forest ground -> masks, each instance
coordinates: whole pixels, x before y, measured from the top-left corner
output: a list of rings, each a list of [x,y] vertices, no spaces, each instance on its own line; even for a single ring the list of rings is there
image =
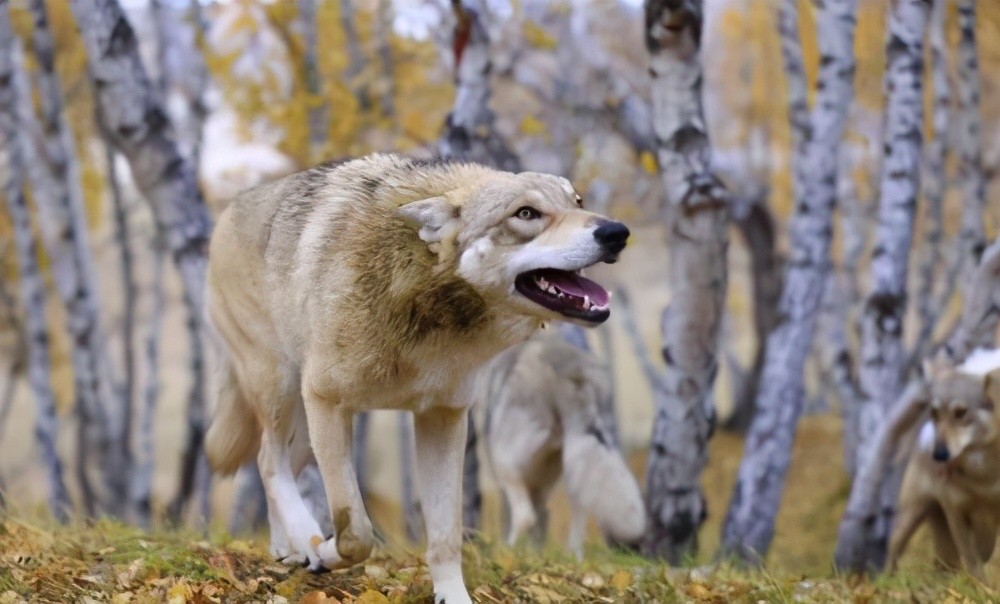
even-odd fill
[[[552,545],[544,552],[508,548],[491,541],[469,544],[465,550],[465,575],[477,602],[920,602],[995,602],[1000,596],[1000,557],[995,556],[988,569],[987,587],[964,575],[946,575],[932,569],[926,535],[918,534],[897,576],[863,580],[837,576],[830,567],[836,527],[847,486],[840,470],[840,437],[829,417],[807,418],[801,428],[777,536],[766,572],[710,566],[726,501],[724,490],[709,488],[710,518],[702,534],[702,554],[692,567],[676,570],[591,543],[582,564]],[[353,602],[369,604],[430,601],[431,586],[419,547],[401,545],[399,513],[390,502],[371,501],[371,514],[388,538],[364,566],[319,575],[285,567],[268,559],[266,535],[236,541],[214,526],[208,538],[188,530],[147,533],[106,521],[58,527],[23,509],[0,522],[0,604],[23,601],[126,602]],[[735,436],[720,433],[713,441],[712,455],[734,463],[711,464],[705,478],[706,484],[730,484],[741,443]],[[561,493],[552,503],[557,507],[566,505]],[[641,454],[631,460],[641,469]]]

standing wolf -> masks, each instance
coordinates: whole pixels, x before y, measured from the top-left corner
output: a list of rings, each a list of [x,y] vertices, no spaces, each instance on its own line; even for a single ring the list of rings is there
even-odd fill
[[[588,514],[593,516],[606,538],[618,543],[633,544],[643,536],[646,526],[646,514],[640,489],[624,458],[612,441],[611,427],[603,424],[599,406],[613,397],[609,368],[595,356],[565,341],[559,335],[539,335],[526,342],[512,347],[496,357],[482,375],[481,397],[486,410],[486,441],[492,467],[508,504],[510,519],[508,540],[512,544],[531,531],[537,542],[544,540],[547,522],[546,504],[553,486],[562,474],[572,509],[568,548],[581,558]]]
[[[428,538],[427,559],[437,602],[470,603],[461,572],[461,470],[474,373],[501,350],[528,338],[544,320],[559,318],[594,326],[608,318],[610,293],[578,272],[598,262],[615,262],[630,232],[624,225],[582,210],[580,198],[566,179],[537,173],[511,174],[472,164],[424,162],[393,155],[378,154],[340,164],[323,165],[244,192],[221,215],[210,246],[208,314],[226,350],[217,406],[205,447],[213,469],[230,474],[256,452],[267,496],[272,552],[288,560],[307,561],[312,570],[349,566],[368,558],[374,539],[351,462],[352,414],[370,409],[400,409],[414,412],[418,478]],[[336,534],[325,539],[296,489],[295,476],[314,454],[325,484]]]
[[[900,491],[898,514],[890,541],[888,565],[894,571],[900,557],[917,528],[925,522],[930,526],[938,563],[947,568],[956,569],[962,565],[974,576],[982,578],[983,564],[991,558],[1000,529],[1000,415],[996,412],[1000,399],[1000,350],[986,351],[978,350],[960,366],[954,367],[942,361],[931,361],[926,368],[930,383],[930,421],[922,425],[915,450],[911,453]]]

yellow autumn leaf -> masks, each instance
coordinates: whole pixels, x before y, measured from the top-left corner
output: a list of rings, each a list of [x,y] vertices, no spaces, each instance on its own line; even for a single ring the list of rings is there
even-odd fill
[[[650,174],[656,174],[658,171],[658,163],[654,154],[649,151],[644,151],[640,154],[639,161],[640,159],[640,164],[645,171]]]

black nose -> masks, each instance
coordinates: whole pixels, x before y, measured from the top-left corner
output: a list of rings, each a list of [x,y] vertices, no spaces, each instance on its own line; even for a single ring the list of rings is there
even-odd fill
[[[933,460],[940,462],[944,462],[948,461],[950,457],[950,453],[946,445],[942,443],[938,443],[940,444],[936,444],[933,453]]]
[[[629,229],[622,223],[613,221],[606,221],[597,228],[594,232],[594,237],[602,247],[612,254],[618,254],[625,246],[630,233]]]

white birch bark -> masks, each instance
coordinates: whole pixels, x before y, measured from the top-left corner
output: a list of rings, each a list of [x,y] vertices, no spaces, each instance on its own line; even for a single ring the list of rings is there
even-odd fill
[[[905,387],[906,358],[903,337],[908,266],[919,186],[923,112],[923,39],[931,6],[930,0],[900,0],[893,4],[888,21],[885,134],[877,225],[871,263],[872,289],[865,303],[862,319],[861,360],[859,379],[864,398],[860,409],[858,455],[866,456],[874,435]],[[893,473],[883,484],[879,504],[880,513],[869,526],[867,554],[869,565],[880,568],[883,563],[891,524],[897,478]]]
[[[181,276],[186,296],[194,308],[204,308],[203,301],[207,247],[211,226],[211,218],[197,185],[193,164],[179,152],[170,123],[151,85],[139,55],[135,35],[117,0],[71,0],[70,4],[83,39],[90,73],[96,88],[96,100],[106,120],[111,141],[129,162],[136,183],[153,210],[159,228],[164,232],[166,243]]]
[[[853,47],[856,0],[828,0],[816,13],[821,58],[816,101],[809,127],[803,129],[803,148],[793,159],[796,199],[789,227],[790,249],[779,307],[781,320],[768,339],[761,388],[757,397],[757,410],[749,430],[733,496],[724,522],[721,553],[747,563],[760,564],[773,538],[775,518],[779,510],[798,419],[803,410],[805,394],[803,373],[830,267],[829,251],[837,189],[838,152],[853,91],[854,58]],[[786,60],[786,68],[801,65],[801,60]],[[783,47],[792,50],[801,47],[789,44]],[[793,108],[791,119],[797,119]]]
[[[136,441],[136,463],[130,487],[130,496],[137,523],[147,529],[152,523],[152,492],[155,464],[154,430],[153,426],[160,388],[159,375],[159,356],[165,301],[164,267],[166,258],[166,253],[161,237],[156,237],[152,245],[153,255],[153,276],[149,295],[151,299],[149,319],[147,323],[147,331],[144,342],[143,361],[145,376],[141,400],[142,404]]]
[[[415,438],[412,413],[406,412],[397,412],[398,428],[398,438],[400,450],[401,496],[405,535],[411,543],[418,543],[425,532],[420,501],[415,482]]]
[[[317,10],[316,0],[298,0],[299,18],[302,26],[304,50],[304,72],[306,89],[311,98],[308,116],[309,135],[312,155],[314,159],[319,159],[327,140],[327,133],[329,125],[329,109],[323,95],[323,86],[318,65],[318,38],[316,14]],[[342,4],[341,11],[345,10]]]
[[[101,419],[99,426],[93,426],[94,439],[87,444],[97,452],[105,489],[104,510],[116,517],[123,517],[131,458],[128,441],[130,416],[129,401],[116,387],[101,325],[97,288],[89,245],[72,136],[64,120],[62,94],[55,68],[55,43],[49,27],[43,0],[32,0],[29,4],[33,20],[31,45],[38,67],[35,75],[40,103],[40,119],[36,123],[29,90],[22,91],[21,120],[27,134],[27,172],[39,210],[40,229],[52,262],[53,282],[67,312],[67,326],[70,334],[75,393],[79,404],[88,406],[91,415]]]
[[[67,520],[71,505],[63,479],[62,464],[55,449],[58,427],[55,396],[51,385],[51,363],[49,353],[49,333],[45,312],[45,289],[37,258],[37,252],[21,178],[25,169],[18,129],[18,94],[15,89],[16,81],[15,39],[12,28],[7,0],[0,0],[0,190],[5,200],[12,224],[19,273],[21,301],[24,310],[28,352],[28,375],[36,405],[35,434],[46,470],[48,503],[52,514],[61,521]]]
[[[177,513],[189,490],[188,472],[192,475],[199,462],[204,424],[203,355],[199,355],[208,238],[211,230],[211,218],[200,192],[193,163],[179,152],[171,125],[151,84],[139,56],[135,34],[116,0],[72,0],[70,4],[79,27],[87,55],[89,71],[95,86],[96,102],[103,117],[110,140],[129,162],[137,185],[150,204],[180,274],[184,287],[189,332],[192,336],[192,395],[188,409],[188,436],[180,496],[173,503],[170,510]]]
[[[452,0],[452,6],[456,22],[453,36],[456,88],[456,97],[453,109],[446,119],[445,132],[439,144],[439,152],[443,157],[466,159],[514,172],[521,170],[518,159],[494,130],[493,124],[495,115],[489,106],[492,65],[489,36],[483,18],[485,12],[480,0]]]
[[[666,370],[661,378],[662,388],[656,390],[656,411],[646,477],[646,502],[651,522],[642,550],[676,564],[697,550],[697,532],[708,513],[699,480],[707,460],[707,442],[715,426],[711,392],[717,370],[716,352],[727,281],[727,254],[728,194],[710,168],[711,151],[702,109],[702,70],[699,58],[704,6],[700,0],[646,0],[645,5],[645,39],[650,58],[650,74],[652,78],[653,126],[657,141],[657,154],[665,189],[665,212],[668,228],[670,303],[662,314],[661,329]]]
[[[916,359],[922,358],[933,333],[941,309],[935,303],[935,284],[943,277],[946,281],[948,276],[939,274],[943,233],[943,203],[946,185],[946,167],[951,97],[949,84],[946,30],[948,0],[938,0],[931,11],[928,36],[933,91],[932,118],[932,137],[926,145],[921,179],[924,209],[924,221],[917,289],[914,299],[917,305],[920,328],[911,358]]]
[[[753,323],[757,341],[753,363],[745,377],[734,390],[733,412],[720,426],[725,429],[740,432],[747,431],[756,409],[756,398],[764,366],[768,337],[779,322],[779,305],[782,287],[782,261],[777,251],[776,232],[773,214],[766,204],[765,192],[740,203],[733,203],[733,219],[743,238],[750,256],[751,270]]]
[[[391,42],[393,33],[393,9],[391,0],[378,0],[373,31],[376,41],[381,73],[380,88],[380,108],[383,116],[392,118],[395,114],[395,84],[394,65]]]
[[[371,101],[367,84],[358,81],[365,67],[365,58],[360,37],[357,28],[357,22],[353,0],[340,0],[340,10],[339,14],[342,28],[344,32],[348,58],[348,64],[345,79],[350,87],[354,92],[361,110],[366,111],[371,107]]]
[[[959,242],[961,247],[963,286],[967,288],[986,244],[983,217],[986,202],[985,193],[986,185],[982,162],[982,122],[980,112],[980,77],[975,32],[977,4],[975,0],[957,0],[960,35],[957,50],[956,96],[958,105],[955,117],[956,127],[956,148],[959,160],[958,177],[962,200],[961,228]]]

